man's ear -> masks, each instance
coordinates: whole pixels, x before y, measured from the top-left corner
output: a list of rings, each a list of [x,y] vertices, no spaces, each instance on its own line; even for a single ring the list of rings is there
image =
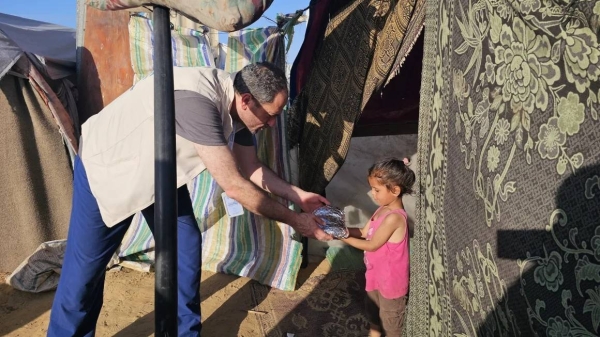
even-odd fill
[[[253,99],[253,97],[252,95],[248,93],[245,93],[241,95],[241,98],[242,108],[247,109]]]

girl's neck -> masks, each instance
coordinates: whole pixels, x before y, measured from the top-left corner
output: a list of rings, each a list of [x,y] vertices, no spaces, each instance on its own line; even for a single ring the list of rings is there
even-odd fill
[[[371,220],[374,221],[380,218],[381,215],[387,212],[396,210],[400,209],[404,210],[403,204],[400,196],[399,198],[398,198],[392,202],[386,205],[381,205],[381,206],[377,212],[372,216]]]
[[[389,210],[404,209],[404,208],[401,196],[400,198],[399,196],[397,199],[386,205],[383,205],[382,208]]]

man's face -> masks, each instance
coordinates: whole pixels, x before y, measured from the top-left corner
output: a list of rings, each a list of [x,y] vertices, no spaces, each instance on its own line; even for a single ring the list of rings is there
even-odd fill
[[[260,103],[250,94],[242,94],[238,108],[238,116],[245,125],[253,134],[265,128],[274,126],[276,122],[276,118],[283,110],[287,102],[288,97],[286,91],[280,91],[274,98],[273,102],[269,103]]]

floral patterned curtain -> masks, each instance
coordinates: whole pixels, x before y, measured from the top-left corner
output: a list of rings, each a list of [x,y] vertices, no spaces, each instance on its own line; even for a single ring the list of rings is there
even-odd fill
[[[418,174],[420,178],[419,221],[413,242],[408,336],[600,336],[600,123],[598,116],[600,89],[600,51],[598,34],[600,26],[600,1],[580,0],[428,0],[427,8],[424,67],[420,113]]]

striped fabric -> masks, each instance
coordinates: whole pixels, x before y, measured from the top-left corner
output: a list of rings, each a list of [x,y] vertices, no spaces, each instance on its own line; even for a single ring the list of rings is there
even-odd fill
[[[289,226],[247,212],[242,216],[230,221],[226,216],[221,203],[219,203],[218,211],[214,218],[220,220],[216,223],[207,215],[211,212],[206,212],[201,225],[206,231],[204,232],[203,263],[205,269],[249,277],[263,283],[282,290],[294,290],[296,278],[300,267],[302,246],[295,236],[295,232]],[[285,68],[284,39],[275,26],[262,29],[247,29],[231,33],[228,42],[228,51],[225,62],[225,71],[236,72],[249,63],[268,61]],[[284,179],[290,180],[289,160],[285,140],[285,112],[278,119],[276,127],[262,131],[255,139],[259,158]],[[196,194],[199,187],[195,186],[193,190]]]
[[[211,271],[249,277],[263,284],[283,290],[294,290],[297,274],[300,266],[302,245],[295,237],[295,232],[288,226],[248,213],[231,221],[227,217],[220,196],[222,191],[206,170],[188,185],[197,219],[203,235],[203,269]],[[265,29],[249,29],[230,34],[225,69],[231,72],[237,71],[250,62],[269,61],[283,66],[285,62],[283,38],[273,26]],[[149,270],[154,258],[154,241],[145,220],[140,214],[136,214],[118,252],[123,264],[140,270]],[[207,42],[202,34],[193,30],[180,28],[173,32],[173,55],[174,65],[183,66],[213,65],[213,59]],[[259,157],[277,173],[289,180],[289,165],[285,143],[285,116],[281,116],[277,127],[263,132],[256,140]],[[151,23],[146,17],[132,16],[129,27],[130,35],[132,64],[138,81],[152,72]]]
[[[153,70],[153,45],[152,24],[148,13],[136,13],[130,17],[129,26],[131,63],[134,73],[134,83],[151,74]],[[139,270],[148,271],[154,259],[154,241],[151,233],[143,217],[138,212],[135,216],[118,252],[119,257],[125,261],[125,265]],[[205,66],[214,67],[214,61],[207,38],[200,32],[192,29],[178,27],[172,31],[173,61],[174,66]]]
[[[265,61],[276,63],[276,55],[280,43],[283,43],[277,27],[269,27],[257,29],[246,29],[229,34],[228,45],[228,52],[225,64],[225,70],[229,72],[233,72],[241,70],[244,66],[250,63]]]
[[[129,28],[131,59],[133,70],[135,75],[134,82],[136,82],[152,73],[153,69],[153,50],[152,23],[147,13],[137,13],[131,16],[129,24]],[[173,47],[173,65],[184,67],[204,66],[215,67],[214,59],[210,50],[209,44],[203,33],[192,29],[178,27],[173,30],[171,39]]]

